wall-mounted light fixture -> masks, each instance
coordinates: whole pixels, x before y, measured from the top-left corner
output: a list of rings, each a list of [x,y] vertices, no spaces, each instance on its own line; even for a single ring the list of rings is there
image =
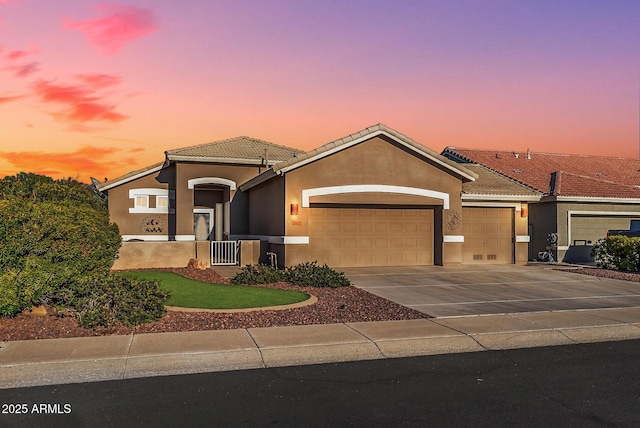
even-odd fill
[[[290,214],[293,216],[297,216],[299,211],[299,206],[297,203],[294,203],[290,204]]]
[[[528,217],[528,206],[522,206],[521,209],[521,217],[524,218]]]

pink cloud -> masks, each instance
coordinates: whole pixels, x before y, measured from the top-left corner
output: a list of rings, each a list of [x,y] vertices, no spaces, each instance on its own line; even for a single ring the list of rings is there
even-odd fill
[[[57,121],[69,124],[72,130],[85,131],[89,130],[86,124],[92,122],[104,122],[115,123],[127,119],[127,117],[115,111],[115,106],[104,102],[101,97],[96,94],[97,90],[102,88],[107,83],[112,86],[120,81],[118,77],[106,75],[81,75],[80,80],[84,81],[85,85],[63,85],[55,84],[49,81],[40,80],[33,84],[33,88],[37,96],[44,102],[62,105],[67,108],[51,114]],[[89,78],[87,82],[87,76],[94,76]]]
[[[38,62],[31,62],[31,63],[20,65],[14,65],[1,68],[3,70],[12,71],[15,77],[26,77],[40,70]]]
[[[11,61],[21,59],[30,55],[31,55],[35,54],[39,52],[37,49],[33,49],[29,51],[21,50],[15,50],[7,52],[5,56],[6,58],[7,59]]]
[[[0,104],[6,103],[14,101],[21,99],[25,97],[24,95],[19,95],[21,96],[0,96]]]
[[[113,86],[122,82],[122,78],[118,76],[103,74],[95,73],[97,74],[81,74],[74,76],[78,79],[95,89],[101,89],[109,86]]]
[[[115,54],[130,42],[153,32],[158,28],[151,10],[138,8],[133,6],[115,5],[99,5],[95,7],[104,17],[81,21],[69,21],[64,24],[65,28],[79,31],[85,34],[90,44],[95,46],[107,55]]]

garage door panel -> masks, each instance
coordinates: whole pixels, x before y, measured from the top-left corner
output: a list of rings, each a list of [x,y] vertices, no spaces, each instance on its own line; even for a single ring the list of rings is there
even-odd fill
[[[343,208],[312,208],[309,222],[309,254],[320,263],[326,263],[331,266],[406,265],[426,265],[433,264],[433,209],[387,209]],[[332,225],[330,231],[328,224]]]
[[[608,230],[613,229],[619,229],[626,230],[630,228],[630,223],[631,219],[638,219],[640,216],[632,217],[634,216],[582,216],[574,215],[571,219],[571,240],[585,240],[595,242],[599,239],[605,237]]]
[[[506,264],[513,263],[513,208],[494,208],[464,207],[463,211],[462,232],[464,236],[463,251],[463,263]]]

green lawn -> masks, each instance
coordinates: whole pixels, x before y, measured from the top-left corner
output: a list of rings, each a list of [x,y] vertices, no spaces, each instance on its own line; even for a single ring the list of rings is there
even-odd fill
[[[119,274],[127,277],[148,280],[155,280],[160,282],[162,288],[171,292],[171,297],[167,305],[188,308],[219,309],[239,309],[283,305],[301,302],[310,298],[307,294],[295,291],[267,288],[206,283],[189,279],[175,273],[159,271],[127,271]]]

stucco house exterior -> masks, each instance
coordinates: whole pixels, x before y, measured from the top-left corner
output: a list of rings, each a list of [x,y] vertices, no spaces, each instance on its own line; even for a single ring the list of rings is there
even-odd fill
[[[590,253],[593,245],[598,239],[605,237],[608,229],[629,229],[633,220],[640,220],[640,160],[632,159],[567,154],[468,149],[447,146],[442,155],[463,165],[468,168],[472,165],[481,165],[505,177],[516,181],[542,194],[540,200],[529,204],[528,233],[530,237],[529,258],[535,259],[538,252],[552,246],[556,260],[571,262],[591,261]],[[553,233],[558,238],[554,246],[548,236]]]
[[[542,193],[481,165],[460,163],[447,158],[389,127],[377,124],[307,152],[246,137],[242,137],[165,152],[164,162],[101,184],[98,189],[108,194],[111,220],[119,224],[124,243],[115,268],[169,266],[184,266],[189,257],[196,256],[216,263],[216,242],[241,242],[241,262],[269,261],[268,254],[276,257],[280,266],[315,260],[333,267],[380,265],[394,266],[459,264],[464,263],[525,263],[528,258],[528,205],[541,199]]]

